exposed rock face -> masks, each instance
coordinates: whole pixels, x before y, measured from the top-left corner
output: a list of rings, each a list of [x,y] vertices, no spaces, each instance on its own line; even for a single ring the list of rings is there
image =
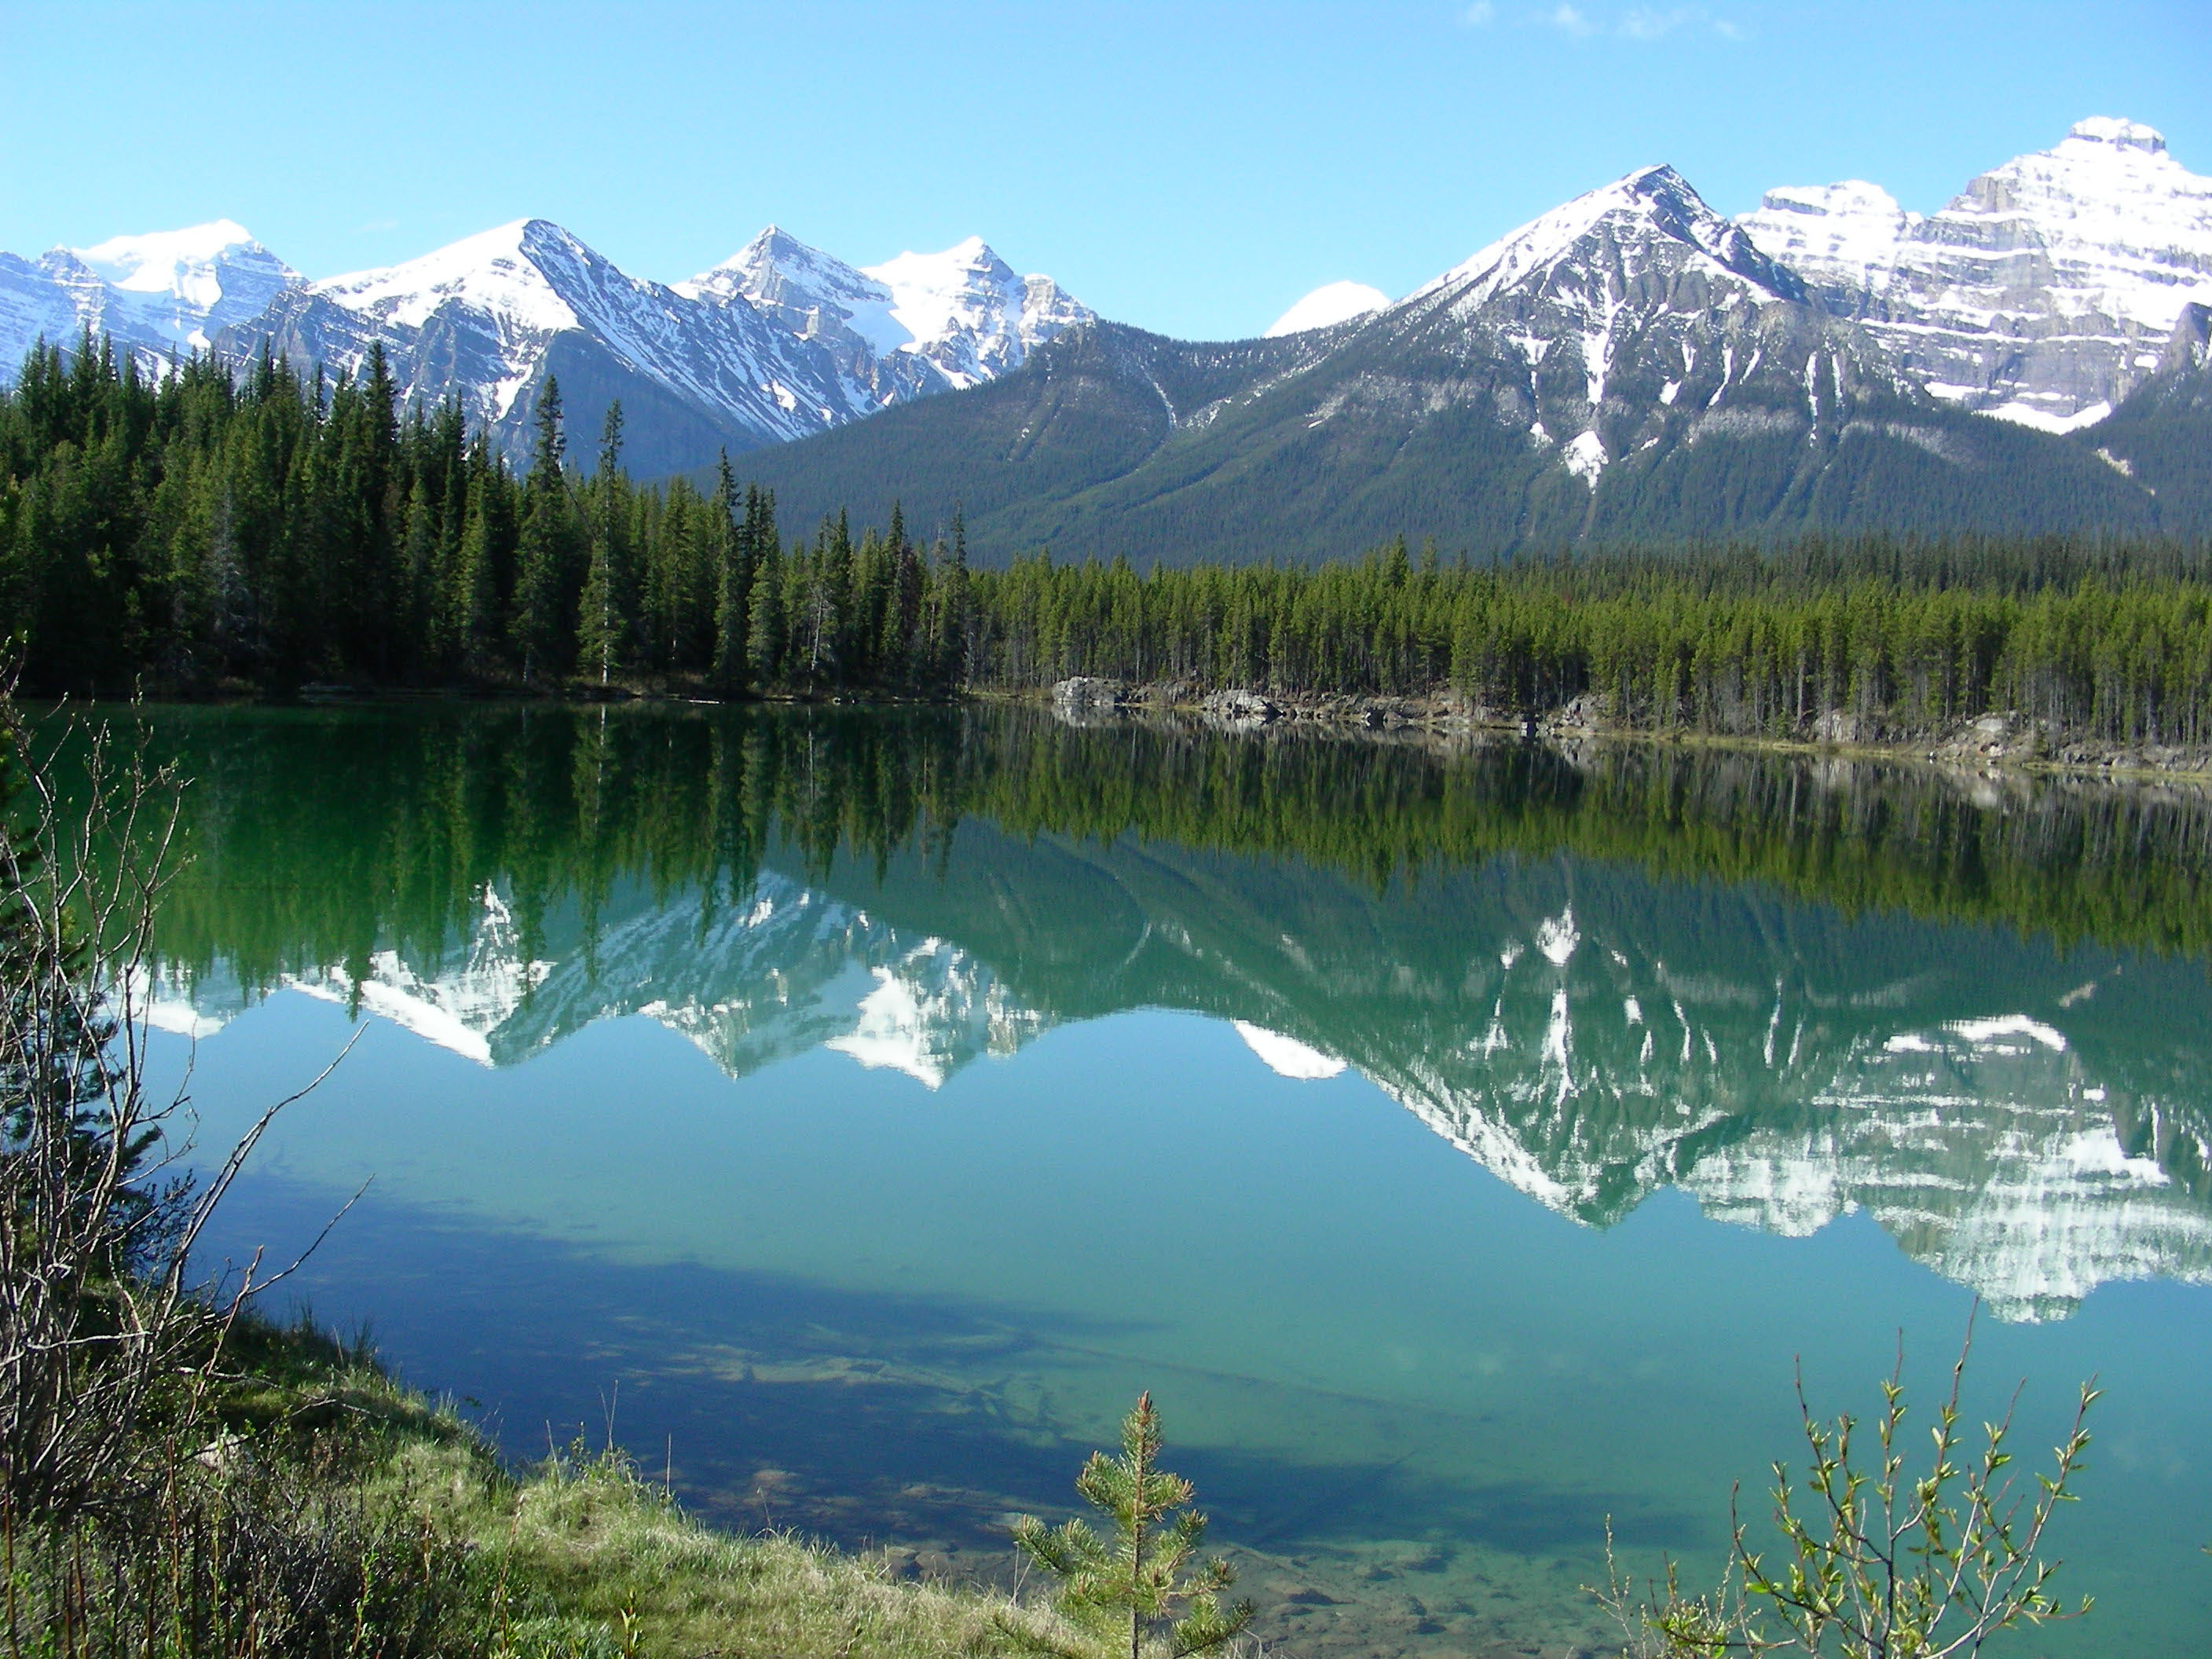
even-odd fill
[[[2191,173],[2171,156],[2160,133],[2133,122],[2100,117],[2081,122],[2053,149],[2019,157],[1972,180],[1948,208],[1926,217],[1905,212],[1883,191],[1863,181],[1771,191],[1760,209],[1736,222],[1766,251],[1804,276],[1834,309],[1859,321],[1935,394],[1970,408],[2052,430],[2094,423],[2155,369],[2185,306],[2212,297],[2212,179]]]
[[[1060,556],[1158,559],[1335,556],[1401,533],[1443,535],[1468,550],[1850,530],[2201,532],[2212,514],[2189,434],[2127,436],[2130,396],[2198,371],[2212,288],[2212,180],[2182,168],[2151,128],[2101,117],[1973,180],[1950,206],[1923,218],[1865,182],[1777,190],[1739,222],[1719,217],[1672,167],[1646,167],[1540,216],[1400,301],[1337,283],[1278,322],[1279,339],[1193,344],[1101,321],[1047,276],[1019,275],[979,240],[856,268],[771,227],[718,266],[672,286],[633,278],[555,224],[522,220],[393,267],[308,284],[229,222],[0,262],[0,376],[31,343],[106,329],[147,362],[208,346],[244,360],[268,346],[351,374],[380,345],[409,403],[456,399],[511,457],[523,456],[544,384],[556,375],[580,445],[617,398],[626,410],[631,471],[653,477],[806,438],[823,440],[746,465],[804,520],[842,507],[879,523],[893,501],[943,520],[960,501],[980,558],[1050,546]],[[945,390],[978,395],[842,437],[834,430]],[[1975,410],[2051,433],[2092,424],[2120,409],[2099,441],[2066,443],[1965,417]]]
[[[1117,682],[1094,677],[1073,677],[1056,683],[1052,689],[1051,696],[1055,707],[1073,710],[1109,709],[1119,705],[1124,699],[1124,690]]]
[[[1802,438],[1821,425],[1839,431],[1852,404],[1869,391],[1886,399],[1914,393],[1884,355],[1810,305],[1805,283],[1711,210],[1672,167],[1649,167],[1556,210],[1474,255],[1369,325],[1368,336],[1389,335],[1401,357],[1423,346],[1465,362],[1468,385],[1591,494],[1609,466],[1654,448],[1787,428]]]
[[[875,267],[856,268],[816,250],[772,225],[723,264],[677,286],[687,296],[726,304],[741,298],[802,338],[836,341],[851,374],[876,392],[878,405],[925,392],[970,386],[1018,367],[1031,348],[1095,316],[1044,276],[1019,276],[979,239],[971,238],[938,255],[906,253]]]
[[[1282,711],[1275,702],[1259,692],[1243,689],[1231,689],[1212,693],[1200,702],[1201,712],[1215,723],[1234,727],[1258,726],[1277,719]]]

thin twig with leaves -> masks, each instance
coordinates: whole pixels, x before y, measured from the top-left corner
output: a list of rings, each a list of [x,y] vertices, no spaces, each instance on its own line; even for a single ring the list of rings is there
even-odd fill
[[[1693,1597],[1683,1594],[1671,1564],[1663,1585],[1640,1601],[1613,1565],[1608,1534],[1608,1583],[1598,1598],[1621,1621],[1630,1654],[1671,1658],[1790,1651],[1852,1659],[1948,1659],[1976,1653],[1998,1631],[2087,1614],[2090,1597],[2068,1607],[2052,1591],[2061,1560],[2045,1555],[2045,1530],[2087,1467],[2087,1413],[2100,1395],[2094,1380],[2082,1386],[2066,1437],[2054,1449],[2052,1469],[2022,1486],[2011,1471],[2010,1438],[2020,1389],[1977,1438],[1962,1428],[1962,1383],[1973,1336],[1972,1318],[1945,1397],[1929,1429],[1930,1457],[1920,1472],[1909,1474],[1902,1344],[1873,1425],[1878,1453],[1870,1468],[1855,1456],[1860,1420],[1847,1413],[1826,1422],[1814,1416],[1798,1374],[1799,1416],[1809,1456],[1802,1486],[1777,1462],[1771,1493],[1779,1551],[1755,1551],[1731,1500],[1731,1563],[1717,1589]]]

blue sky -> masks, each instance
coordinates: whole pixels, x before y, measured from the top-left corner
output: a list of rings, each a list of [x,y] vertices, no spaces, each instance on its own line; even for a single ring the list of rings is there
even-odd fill
[[[434,4],[0,3],[8,94],[0,102],[0,247],[22,253],[228,216],[313,277],[392,262],[526,214],[556,219],[634,274],[673,281],[720,260],[769,221],[858,264],[981,234],[1021,270],[1048,271],[1105,315],[1190,338],[1251,334],[1315,285],[1350,277],[1399,295],[1550,205],[1650,161],[1671,161],[1723,212],[1747,210],[1769,185],[1869,177],[1922,210],[1942,205],[1974,172],[2055,141],[2081,115],[2121,114],[2159,126],[2192,170],[2212,173],[2212,4],[2206,0],[2102,0],[2102,3],[1617,3],[1615,0],[1389,0],[1360,5],[1006,3]]]

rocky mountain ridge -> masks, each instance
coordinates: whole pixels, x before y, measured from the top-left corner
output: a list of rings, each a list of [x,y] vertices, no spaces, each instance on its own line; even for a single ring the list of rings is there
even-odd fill
[[[2053,431],[2094,425],[2156,371],[2187,305],[2212,301],[2212,179],[2184,169],[2155,129],[2121,118],[2081,120],[2053,149],[2018,157],[1973,179],[1945,209],[1926,217],[1908,212],[1880,187],[1861,181],[1768,191],[1760,209],[1735,222],[1814,288],[1832,311],[1857,321],[1934,393],[1965,407]]]
[[[560,380],[572,428],[587,435],[610,401],[624,403],[633,470],[653,475],[817,432],[917,396],[975,385],[1018,366],[1035,346],[1093,317],[1048,276],[1018,275],[977,238],[937,254],[908,253],[864,271],[770,228],[723,264],[675,285],[631,277],[561,226],[532,218],[492,228],[395,266],[308,282],[228,222],[22,259],[0,254],[0,360],[9,375],[37,339],[70,345],[88,330],[106,335],[156,375],[182,354],[207,349],[240,362],[270,349],[337,373],[361,374],[374,346],[382,346],[404,404],[425,407],[452,398],[512,457],[526,455],[538,395],[548,378]]]
[[[33,341],[104,329],[151,368],[193,349],[246,359],[269,347],[351,373],[380,344],[409,402],[455,399],[513,456],[525,453],[541,386],[557,375],[580,443],[616,398],[626,408],[633,471],[659,475],[750,449],[808,519],[827,502],[878,517],[896,495],[941,518],[963,502],[987,557],[1047,543],[1067,553],[1251,556],[1290,552],[1275,518],[1323,550],[1443,529],[1486,548],[1598,538],[1759,534],[1877,522],[1905,500],[1903,528],[2182,530],[2194,525],[2193,402],[2159,389],[2203,369],[2175,366],[2212,291],[2212,179],[2187,172],[2148,126],[2094,117],[2056,145],[1984,173],[1943,210],[1918,216],[1867,183],[1776,189],[1756,212],[1726,220],[1670,167],[1645,167],[1540,216],[1394,304],[1354,283],[1317,289],[1267,331],[1288,352],[1165,341],[1103,321],[1048,277],[1019,276],[980,240],[856,268],[771,227],[716,267],[672,285],[635,278],[549,221],[520,220],[391,268],[307,283],[231,223],[0,262],[0,362],[13,363]],[[2011,444],[1965,412],[2053,434],[2094,428],[2146,391],[2187,433],[2063,448]],[[918,416],[927,463],[901,462],[906,433],[836,442],[855,422],[948,391],[983,397],[1026,375],[1024,387],[986,406]],[[1212,389],[1196,413],[1165,389],[1196,374]],[[1240,385],[1214,365],[1240,356],[1253,369]]]
[[[2162,509],[2160,492],[2203,470],[2182,444],[2150,453],[2085,444],[1973,413],[1929,390],[1880,337],[1823,303],[1802,277],[1712,210],[1674,169],[1651,167],[1565,204],[1381,312],[1242,347],[1191,346],[1104,323],[1072,331],[994,383],[757,456],[748,465],[801,523],[842,507],[878,523],[900,501],[910,523],[945,522],[957,503],[978,556],[1000,561],[1043,545],[1066,558],[1321,560],[1400,537],[1436,536],[1445,552],[1796,535],[1811,529],[2035,533],[2081,530],[2191,532],[2186,490]]]

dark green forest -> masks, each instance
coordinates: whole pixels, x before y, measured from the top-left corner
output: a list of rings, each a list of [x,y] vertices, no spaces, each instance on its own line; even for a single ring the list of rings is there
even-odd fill
[[[2072,538],[1807,538],[1786,547],[1600,552],[1445,562],[1396,544],[1319,568],[1269,562],[1168,568],[1027,556],[1000,570],[969,569],[958,519],[922,546],[893,507],[888,525],[855,530],[841,514],[787,535],[769,492],[738,482],[726,461],[709,484],[636,483],[623,469],[621,409],[611,409],[588,462],[572,459],[555,385],[542,398],[531,465],[512,469],[453,408],[401,412],[380,354],[356,379],[305,376],[265,355],[246,372],[196,361],[155,383],[89,338],[71,354],[41,347],[0,400],[0,611],[34,690],[288,690],[316,684],[588,692],[599,688],[720,696],[944,696],[1043,687],[1071,674],[1285,693],[1461,694],[1502,713],[1536,713],[1593,693],[1617,724],[1732,734],[1802,735],[1843,714],[1860,731],[1919,734],[1995,709],[2047,719],[2055,735],[2193,745],[2212,741],[2212,592],[2205,548],[2170,542]]]

